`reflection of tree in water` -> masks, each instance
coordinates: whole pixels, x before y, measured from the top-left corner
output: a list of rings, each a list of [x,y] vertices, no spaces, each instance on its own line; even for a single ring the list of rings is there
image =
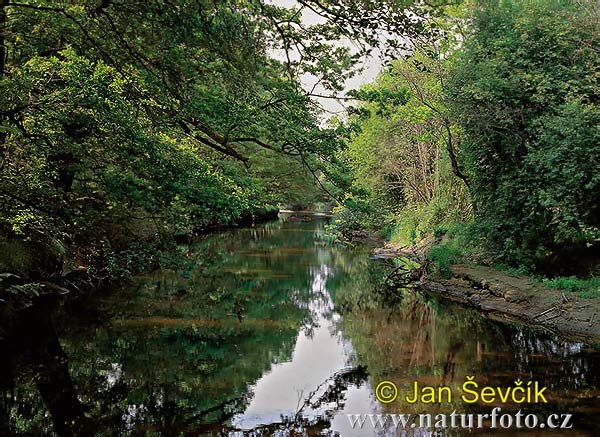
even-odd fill
[[[253,435],[271,435],[278,433],[294,432],[300,435],[310,435],[321,434],[325,430],[330,429],[332,420],[336,413],[342,410],[345,406],[347,389],[353,386],[357,387],[364,384],[368,377],[367,369],[361,365],[355,368],[344,369],[337,372],[313,390],[298,406],[296,413],[289,417],[282,417],[280,421],[276,423],[260,426],[252,430]],[[239,431],[245,431],[236,428],[224,426],[219,421],[214,428],[224,432]],[[325,412],[320,415],[304,414],[309,410],[321,410]]]
[[[598,409],[583,389],[598,387],[599,361],[579,345],[560,342],[530,331],[486,320],[475,312],[442,305],[411,290],[390,292],[385,283],[386,267],[350,250],[313,244],[322,231],[319,224],[274,224],[254,229],[229,232],[209,237],[189,248],[177,270],[159,272],[141,279],[129,288],[103,294],[73,310],[58,326],[60,344],[48,319],[24,322],[9,351],[5,341],[0,358],[2,368],[4,397],[0,402],[0,423],[10,423],[8,431],[47,432],[53,428],[45,408],[55,423],[54,429],[70,433],[60,425],[85,415],[92,418],[93,430],[113,434],[139,432],[216,432],[233,430],[226,425],[233,416],[245,410],[252,399],[252,385],[274,364],[289,361],[299,332],[311,333],[319,321],[330,320],[353,344],[355,356],[349,370],[340,371],[302,398],[297,413],[277,424],[256,429],[256,433],[270,434],[277,430],[304,430],[310,434],[330,428],[332,417],[344,407],[349,386],[364,386],[368,378],[371,386],[384,379],[409,383],[461,385],[466,375],[484,376],[490,385],[510,385],[517,377],[534,378],[556,391],[556,403],[579,406]],[[307,411],[324,411],[321,416],[301,414]],[[478,406],[461,407],[463,411],[477,410]],[[73,384],[67,370],[67,355]],[[343,317],[333,319],[334,310]]]
[[[204,423],[227,421],[232,415],[243,410],[249,401],[248,385],[257,380],[273,363],[289,360],[300,327],[309,314],[298,302],[309,302],[311,277],[309,267],[314,257],[310,228],[305,227],[292,232],[294,245],[284,241],[289,236],[270,227],[222,234],[191,249],[190,253],[202,253],[203,265],[190,271],[189,280],[177,273],[169,274],[162,272],[159,278],[151,278],[137,293],[135,307],[120,317],[124,329],[113,328],[104,338],[96,336],[95,352],[107,358],[106,363],[118,362],[123,364],[121,383],[127,387],[116,400],[109,397],[101,404],[111,406],[134,402],[138,407],[129,421],[133,424],[151,425],[158,429],[184,429]],[[139,306],[154,316],[152,322],[146,325]],[[123,343],[115,348],[111,341],[114,336]],[[120,409],[110,412],[119,421]],[[98,415],[105,415],[104,407],[99,404]],[[82,363],[77,368],[84,371],[88,367]],[[237,315],[243,310],[242,323]],[[289,300],[292,293],[297,300]]]
[[[549,404],[524,407],[539,412],[573,411],[574,404],[583,411],[587,408],[600,412],[594,400],[593,390],[600,388],[600,361],[597,354],[586,351],[583,345],[554,339],[550,336],[525,328],[486,319],[477,312],[440,303],[413,290],[394,290],[402,296],[392,308],[382,304],[386,299],[377,296],[369,297],[358,291],[356,296],[344,296],[337,300],[346,314],[338,325],[356,349],[356,362],[369,368],[371,385],[383,380],[392,380],[399,384],[401,390],[409,388],[416,379],[423,386],[449,385],[456,388],[457,394],[467,375],[474,375],[481,384],[495,386],[512,386],[517,378],[538,381],[552,393]],[[466,411],[481,411],[482,406],[455,403],[451,405],[434,405],[429,408],[430,412],[438,409],[451,411],[456,408]],[[583,429],[597,427],[588,416],[579,424]],[[415,412],[421,412],[423,404],[413,406]]]
[[[325,417],[333,417],[334,413],[344,408],[346,390],[352,385],[359,386],[366,382],[368,375],[366,367],[362,366],[355,367],[357,368],[344,369],[336,373],[329,379],[323,383],[307,396],[303,403],[299,407],[294,419],[298,420],[303,417],[304,411],[308,408],[315,410],[323,409],[327,412]]]
[[[184,253],[184,261],[175,272],[163,271],[140,280],[130,288],[99,296],[91,302],[82,305],[59,325],[61,341],[70,359],[70,369],[82,402],[88,407],[86,414],[92,418],[97,430],[116,432],[185,430],[212,423],[222,423],[245,409],[252,395],[248,387],[265,373],[272,364],[289,360],[299,331],[314,325],[314,317],[322,311],[313,302],[324,302],[323,290],[314,284],[324,264],[330,260],[327,250],[314,245],[315,233],[321,232],[321,224],[284,225],[276,223],[262,227],[219,234],[199,242]],[[19,400],[25,409],[44,411],[39,398],[35,396],[33,386],[20,384]],[[51,425],[43,415],[19,414],[21,430],[50,429]],[[56,419],[69,411],[51,411]]]
[[[67,357],[59,342],[51,322],[47,308],[40,307],[27,308],[21,311],[7,335],[0,343],[0,391],[2,395],[0,399],[0,434],[9,435],[16,430],[11,425],[11,418],[17,416],[34,421],[41,418],[44,404],[51,417],[54,431],[62,435],[84,432],[90,426],[84,415],[85,409],[78,398],[69,373]],[[40,427],[32,430],[40,433],[48,430]],[[37,393],[29,393],[35,389]]]
[[[513,326],[509,333],[506,326],[502,326],[505,333],[505,338],[509,339],[517,371],[525,374],[531,372],[551,390],[558,389],[579,389],[589,386],[590,382],[594,382],[600,386],[600,362],[598,354],[590,355],[584,344],[558,340],[548,335],[535,334],[531,330]],[[559,379],[554,376],[561,375]]]

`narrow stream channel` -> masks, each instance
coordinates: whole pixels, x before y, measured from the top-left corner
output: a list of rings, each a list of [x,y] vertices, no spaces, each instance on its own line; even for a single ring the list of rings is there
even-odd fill
[[[0,429],[28,433],[67,432],[69,420],[84,423],[88,433],[118,434],[265,435],[376,435],[372,427],[352,428],[348,415],[374,413],[488,413],[495,405],[514,412],[520,409],[543,416],[554,413],[573,413],[573,429],[550,432],[546,430],[528,431],[526,435],[600,435],[600,352],[584,345],[562,341],[522,328],[489,320],[478,313],[440,302],[411,290],[392,295],[381,290],[387,267],[382,262],[369,259],[369,248],[348,249],[327,244],[324,231],[327,218],[308,216],[293,220],[284,219],[248,229],[233,230],[215,234],[191,246],[182,265],[138,278],[129,286],[97,294],[64,314],[60,310],[52,320],[43,320],[34,312],[23,324],[22,338],[12,339],[0,354],[2,398],[0,402]],[[469,374],[484,386],[514,386],[515,379],[538,381],[548,389],[548,404],[465,404],[456,396],[451,403],[411,404],[399,401],[383,405],[375,399],[373,388],[382,380],[394,381],[403,392],[416,381],[421,385],[446,385],[458,390]],[[521,435],[513,431],[473,430],[480,435]],[[395,435],[393,428],[378,435]]]

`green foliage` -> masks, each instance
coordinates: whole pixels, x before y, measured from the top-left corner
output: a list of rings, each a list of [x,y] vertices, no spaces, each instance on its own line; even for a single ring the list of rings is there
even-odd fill
[[[28,297],[39,297],[41,293],[42,288],[41,284],[37,283],[28,283],[21,285],[14,285],[10,286],[7,290],[8,293],[17,294],[22,294]]]
[[[33,242],[55,258],[55,275],[65,258],[68,265],[105,269],[104,274],[117,278],[156,263],[149,252],[170,248],[173,237],[187,238],[204,229],[252,221],[252,217],[273,211],[280,205],[330,200],[315,188],[314,178],[322,177],[347,132],[343,126],[325,128],[319,117],[319,107],[299,84],[300,74],[315,74],[326,89],[339,90],[344,79],[353,73],[358,58],[345,48],[322,42],[323,35],[334,41],[345,32],[335,23],[301,26],[298,8],[267,5],[257,1],[235,2],[177,1],[177,7],[165,7],[164,2],[65,2],[34,1],[2,4],[1,57],[7,61],[0,65],[0,229],[9,240]],[[303,62],[279,62],[270,53],[299,47],[302,42]],[[3,263],[2,268],[12,270],[14,266]],[[129,244],[136,239],[140,247]]]
[[[364,237],[370,234],[382,237],[387,237],[391,229],[394,217],[391,214],[383,215],[370,200],[360,196],[348,196],[342,205],[334,209],[335,215],[335,221],[327,228],[335,240],[348,244],[351,244],[356,237]]]
[[[543,281],[545,285],[551,288],[562,290],[573,293],[577,293],[577,296],[584,298],[600,298],[600,277],[595,277],[588,279],[581,279],[574,276],[569,277],[560,277],[552,279],[547,279]]]
[[[2,216],[2,223],[17,236],[48,242],[56,238],[69,243],[96,240],[99,235],[117,247],[130,239],[124,234],[131,232],[144,239],[154,238],[154,234],[190,234],[195,229],[217,224],[232,224],[243,215],[265,206],[257,188],[250,185],[239,172],[221,170],[199,155],[194,146],[187,141],[170,137],[149,124],[150,112],[156,110],[158,105],[139,83],[123,79],[117,70],[100,61],[93,63],[69,49],[60,52],[58,57],[32,59],[14,75],[15,92],[38,96],[35,104],[22,109],[19,128],[8,137],[5,149],[11,158],[3,168],[2,190],[9,193]],[[136,100],[130,96],[136,88],[140,94]],[[142,101],[145,112],[138,106]],[[107,266],[111,275],[114,268]]]
[[[435,22],[448,32],[417,40],[412,54],[391,64],[374,82],[354,94],[364,100],[349,122],[355,129],[347,150],[339,155],[353,172],[352,190],[336,225],[348,236],[351,229],[362,228],[372,232],[393,226],[391,241],[405,247],[432,236],[436,245],[430,255],[441,275],[449,275],[451,263],[475,260],[531,273],[549,266],[561,256],[583,251],[600,237],[600,160],[599,59],[595,48],[600,44],[597,11],[590,2],[509,0],[480,2],[459,45],[454,37],[452,16]],[[456,8],[451,15],[464,18],[467,8]],[[451,237],[457,223],[469,224]],[[475,220],[469,221],[473,206],[476,210]]]
[[[449,90],[450,104],[464,133],[461,155],[472,183],[472,195],[478,207],[478,216],[490,247],[502,262],[534,268],[550,254],[570,246],[582,246],[600,236],[600,160],[599,58],[596,49],[600,43],[597,14],[591,2],[570,2],[558,0],[484,2],[484,6],[475,16],[473,33],[467,39],[456,62],[456,71]]]
[[[407,205],[397,216],[394,226],[394,230],[391,236],[391,242],[404,246],[410,246],[430,236],[437,238],[459,223],[465,220],[466,215],[465,210],[468,207],[465,205],[463,210],[456,202],[456,197],[446,192],[442,192],[427,203],[423,203],[412,205]]]
[[[31,271],[35,268],[36,259],[29,246],[17,241],[4,242],[0,242],[0,271],[5,272],[13,272],[16,274],[22,274]]]
[[[432,234],[436,226],[449,226],[468,217],[470,210],[468,193],[463,183],[454,176],[447,145],[456,135],[454,127],[449,125],[442,102],[442,85],[452,63],[452,58],[444,58],[427,45],[404,59],[397,60],[379,76],[376,82],[354,94],[366,100],[351,121],[358,127],[342,157],[352,171],[354,190],[337,219],[337,227],[347,234],[349,229],[365,229],[372,232],[381,232],[395,243],[410,245]]]
[[[467,224],[457,224],[451,225],[447,228],[444,226],[437,226],[433,234],[438,238],[439,242],[431,247],[427,255],[428,259],[432,261],[435,273],[443,277],[448,278],[452,276],[451,266],[454,264],[471,262],[475,258],[480,260],[482,258],[481,245],[479,244],[474,231],[475,227],[472,222]]]
[[[4,320],[9,320],[15,314],[15,310],[23,308],[31,305],[32,300],[40,296],[43,290],[44,285],[38,282],[24,282],[22,277],[9,273],[0,273],[0,313]]]

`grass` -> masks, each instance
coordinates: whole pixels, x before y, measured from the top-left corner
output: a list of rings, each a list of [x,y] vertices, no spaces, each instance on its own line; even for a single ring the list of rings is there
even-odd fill
[[[450,278],[452,275],[451,265],[460,262],[462,258],[462,249],[456,242],[456,240],[449,240],[449,241],[433,247],[430,250],[428,254],[428,258],[433,261],[434,268],[443,278]]]
[[[408,206],[404,208],[397,214],[394,227],[390,237],[392,243],[399,244],[404,246],[413,244],[430,235],[435,234],[441,229],[443,233],[453,228],[459,223],[465,220],[465,213],[456,207],[456,200],[448,195],[442,195],[425,204],[420,204]]]
[[[437,239],[441,238],[441,242],[433,247],[429,250],[428,257],[433,263],[434,268],[437,273],[443,277],[448,278],[452,276],[451,266],[454,264],[468,262],[473,256],[476,251],[476,245],[470,231],[469,224],[456,224],[449,227],[437,227],[434,231],[434,237]]]
[[[593,277],[589,279],[582,279],[572,276],[568,277],[560,277],[552,279],[547,279],[543,280],[543,283],[550,288],[562,290],[573,293],[576,293],[578,297],[590,299],[600,297],[600,277]]]

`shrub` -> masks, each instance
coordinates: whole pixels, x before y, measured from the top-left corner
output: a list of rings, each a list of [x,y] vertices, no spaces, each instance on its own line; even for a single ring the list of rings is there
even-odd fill
[[[582,247],[600,236],[600,115],[598,77],[600,62],[597,51],[600,41],[597,17],[591,2],[570,2],[559,0],[488,1],[475,18],[473,35],[468,38],[456,63],[457,68],[449,88],[449,102],[464,133],[460,157],[466,163],[474,200],[478,207],[478,220],[484,224],[489,246],[500,260],[513,265],[525,264],[537,269],[551,253],[559,253],[567,247]]]

